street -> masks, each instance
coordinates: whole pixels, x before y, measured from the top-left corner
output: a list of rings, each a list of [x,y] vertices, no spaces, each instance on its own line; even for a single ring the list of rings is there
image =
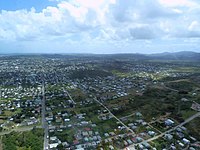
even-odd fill
[[[44,130],[44,150],[47,150],[48,148],[48,141],[49,143],[47,136],[48,138],[48,125],[45,119],[46,110],[45,107],[45,85],[43,81],[42,86],[42,126]]]
[[[177,128],[182,126],[186,124],[196,118],[200,116],[200,112],[199,112],[195,114],[190,117],[183,122],[176,126],[171,129],[168,130],[158,135],[147,140],[143,141],[139,143],[130,145],[129,148],[132,148],[139,144],[142,144],[144,142],[150,142],[159,138],[165,135],[166,134],[167,134],[177,129]]]

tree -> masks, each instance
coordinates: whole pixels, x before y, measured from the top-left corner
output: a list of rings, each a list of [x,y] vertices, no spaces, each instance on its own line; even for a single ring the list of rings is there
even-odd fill
[[[64,146],[61,144],[60,144],[57,146],[58,150],[64,150]]]

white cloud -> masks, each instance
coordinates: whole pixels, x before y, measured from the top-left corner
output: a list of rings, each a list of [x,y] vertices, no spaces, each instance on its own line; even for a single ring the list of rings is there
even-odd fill
[[[195,20],[196,21],[194,21],[190,24],[188,28],[190,32],[191,31],[200,31],[200,23],[199,22]]]
[[[161,39],[185,37],[189,38],[196,37],[200,37],[200,33],[199,5],[199,1],[183,0],[130,0],[105,0],[100,0],[96,1],[92,0],[52,0],[57,2],[57,6],[44,8],[41,12],[36,12],[34,8],[29,11],[24,9],[24,10],[9,11],[3,10],[0,13],[0,41],[29,41],[30,46],[31,41],[37,42],[51,43],[51,41],[56,41],[64,44],[68,43],[87,43],[84,45],[91,45],[88,43],[97,43],[101,42],[108,43],[116,43],[116,45],[124,44],[139,39],[140,40],[145,40]]]
[[[190,0],[159,0],[161,4],[166,6],[169,7],[184,7],[182,6],[187,7],[192,7],[196,6],[196,3],[194,1]]]
[[[135,39],[151,39],[156,37],[156,35],[155,31],[150,27],[152,26],[147,25],[149,26],[143,26],[135,27],[130,29],[130,33],[134,40]]]

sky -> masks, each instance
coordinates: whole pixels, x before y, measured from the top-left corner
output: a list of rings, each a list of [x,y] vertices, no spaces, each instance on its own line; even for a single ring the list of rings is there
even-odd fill
[[[200,0],[0,0],[0,53],[98,53],[96,54],[105,53],[159,53],[166,52],[191,51],[200,52]]]

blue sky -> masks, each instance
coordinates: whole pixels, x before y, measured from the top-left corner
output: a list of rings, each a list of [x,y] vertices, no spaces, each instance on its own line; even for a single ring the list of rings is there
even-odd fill
[[[0,53],[158,53],[162,52],[191,51],[200,52],[200,0],[112,0],[0,0]]]
[[[5,10],[14,11],[22,9],[25,9],[30,10],[33,6],[38,12],[41,11],[45,8],[49,6],[56,6],[56,3],[58,2],[46,0],[1,0],[0,3],[0,10]]]

